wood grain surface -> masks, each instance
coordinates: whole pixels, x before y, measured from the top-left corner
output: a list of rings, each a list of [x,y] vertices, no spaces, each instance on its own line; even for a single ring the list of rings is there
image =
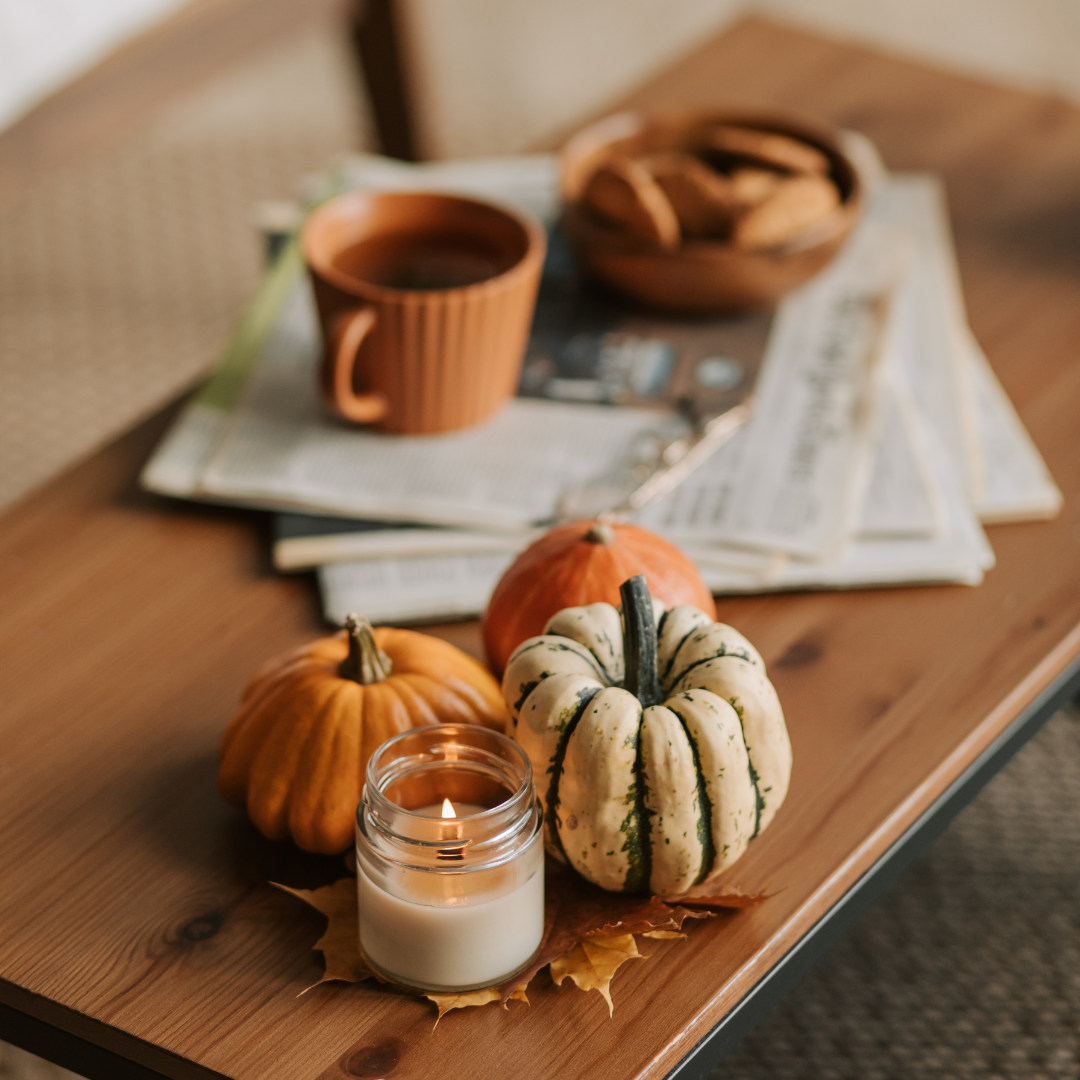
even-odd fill
[[[95,1040],[171,1076],[345,1080],[349,1077],[663,1077],[1080,649],[1080,112],[1056,100],[997,88],[752,20],[741,24],[635,96],[633,105],[739,103],[791,107],[867,132],[894,167],[936,169],[946,178],[972,325],[1066,495],[1065,509],[1054,522],[991,528],[998,564],[982,586],[721,599],[719,612],[760,647],[786,710],[796,755],[791,793],[782,813],[728,876],[734,886],[780,890],[767,904],[696,926],[686,941],[646,942],[649,958],[617,973],[613,1020],[599,996],[537,978],[525,1005],[450,1013],[436,1027],[430,1005],[372,986],[327,986],[297,997],[319,974],[320,917],[265,884],[270,879],[305,887],[340,877],[339,864],[267,842],[215,793],[216,743],[249,673],[264,659],[311,636],[321,625],[311,581],[273,576],[258,516],[170,504],[138,493],[133,479],[167,419],[151,421],[8,513],[0,534],[0,881],[0,1000]],[[437,631],[477,652],[478,629],[471,623]]]

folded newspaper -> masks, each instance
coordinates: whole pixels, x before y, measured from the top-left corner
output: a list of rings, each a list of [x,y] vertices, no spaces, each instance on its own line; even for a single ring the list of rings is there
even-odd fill
[[[295,244],[273,266],[217,373],[189,405],[143,472],[145,486],[170,495],[385,522],[337,535],[319,575],[327,618],[337,622],[355,608],[377,621],[462,617],[478,613],[506,564],[555,514],[564,494],[623,467],[636,447],[671,423],[670,399],[691,387],[718,408],[731,384],[756,380],[754,414],[746,427],[671,493],[638,513],[637,521],[669,537],[692,555],[712,589],[723,592],[979,581],[994,557],[979,523],[1052,516],[1061,499],[1028,435],[967,328],[940,185],[929,175],[880,176],[864,221],[828,269],[784,300],[772,319],[729,320],[693,333],[677,321],[615,320],[579,301],[558,243],[544,275],[561,289],[558,305],[541,303],[519,396],[490,421],[468,431],[427,438],[392,437],[345,427],[323,414],[314,388],[319,345],[311,298]],[[422,187],[471,192],[521,205],[551,224],[558,208],[554,159],[544,156],[410,167],[367,155],[344,163],[332,180],[335,187]],[[863,139],[852,146],[865,160],[873,155]]]

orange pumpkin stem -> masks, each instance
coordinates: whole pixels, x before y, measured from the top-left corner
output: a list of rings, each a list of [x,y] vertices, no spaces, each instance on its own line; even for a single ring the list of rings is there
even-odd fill
[[[587,542],[597,544],[610,544],[614,542],[616,538],[615,532],[611,525],[604,521],[599,521],[591,527],[584,537]]]
[[[390,657],[379,649],[375,641],[371,623],[362,616],[352,613],[346,616],[344,625],[349,634],[349,652],[338,668],[339,677],[349,679],[363,685],[369,685],[382,681],[392,673],[393,665]]]

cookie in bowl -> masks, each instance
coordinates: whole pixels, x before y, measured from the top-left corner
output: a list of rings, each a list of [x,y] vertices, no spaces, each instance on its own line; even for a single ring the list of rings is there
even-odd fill
[[[656,308],[689,313],[766,307],[825,267],[848,237],[862,210],[862,193],[857,169],[842,150],[837,133],[806,121],[773,115],[696,111],[664,114],[623,113],[595,123],[576,134],[561,152],[565,227],[581,262],[599,279],[621,294]]]

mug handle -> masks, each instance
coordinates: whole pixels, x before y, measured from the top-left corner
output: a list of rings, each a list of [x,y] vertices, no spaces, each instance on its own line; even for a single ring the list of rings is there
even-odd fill
[[[377,313],[372,307],[364,306],[347,312],[335,319],[331,326],[329,346],[332,362],[330,389],[331,404],[344,419],[363,424],[381,420],[389,411],[389,400],[380,392],[357,394],[353,389],[352,380],[358,352],[368,334],[373,330],[377,321]]]

